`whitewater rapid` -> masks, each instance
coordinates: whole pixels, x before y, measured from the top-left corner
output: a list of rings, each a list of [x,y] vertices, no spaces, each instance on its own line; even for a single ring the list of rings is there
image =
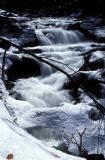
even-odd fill
[[[60,20],[59,21],[58,23],[56,19],[49,19],[45,19],[45,21],[38,19],[37,18],[38,23],[37,24],[37,29],[35,29],[35,34],[40,43],[40,45],[35,47],[29,47],[26,49],[31,50],[39,49],[43,52],[39,54],[41,55],[40,56],[47,58],[50,62],[63,69],[70,74],[78,70],[78,68],[82,65],[83,61],[81,56],[78,56],[80,53],[79,49],[81,48],[81,44],[85,38],[84,37],[80,32],[76,31],[71,31],[73,30],[68,31],[64,28],[68,25],[68,20],[64,21]],[[27,79],[18,79],[15,83],[15,85],[13,89],[12,88],[12,93],[13,97],[17,99],[26,101],[32,104],[36,109],[45,108],[60,107],[63,103],[68,102],[72,103],[73,99],[72,98],[69,94],[64,88],[64,86],[67,81],[67,77],[63,74],[56,70],[50,66],[44,63],[40,63],[41,75],[37,77],[31,77]],[[59,134],[55,136],[55,135],[51,129],[44,128],[42,129],[41,130],[39,126],[39,130],[36,129],[38,128],[33,128],[33,131],[31,131],[31,134],[40,139],[45,141],[45,142],[51,146],[57,146],[60,142],[62,140],[58,138],[58,143],[57,141],[57,137],[59,137]],[[34,20],[27,24],[29,25],[33,28],[35,28]],[[51,60],[53,60],[57,61],[61,63],[58,63]],[[85,44],[83,44],[83,47],[85,47]],[[30,132],[30,129],[27,130]],[[61,25],[60,21],[62,21]],[[63,63],[65,64],[67,65],[63,65]],[[72,69],[68,68],[71,67]],[[41,21],[41,26],[40,24]],[[53,119],[52,122],[53,124]]]
[[[70,91],[67,91],[64,86],[68,82],[68,78],[64,74],[48,65],[44,63],[38,62],[41,72],[38,76],[34,76],[29,78],[24,78],[18,79],[14,82],[14,86],[11,90],[10,93],[12,97],[7,100],[9,106],[15,115],[15,122],[21,127],[27,130],[31,134],[35,137],[39,139],[46,145],[53,147],[59,147],[62,143],[67,145],[68,149],[70,148],[70,152],[77,155],[78,153],[78,148],[74,145],[68,144],[69,139],[71,138],[72,134],[77,134],[77,130],[82,132],[86,126],[89,129],[85,137],[84,142],[89,151],[93,151],[97,148],[94,148],[94,144],[96,144],[96,138],[92,134],[92,130],[95,125],[89,117],[91,115],[92,105],[91,107],[92,101],[86,96],[82,95],[82,90],[81,93],[81,103],[75,105],[75,100]],[[30,51],[34,51],[33,54],[37,54],[34,50],[38,50],[42,51],[37,55],[42,57],[51,63],[54,64],[69,74],[72,74],[77,71],[83,65],[84,61],[83,57],[81,53],[91,48],[93,43],[86,41],[86,38],[80,32],[71,30],[70,31],[66,30],[67,26],[72,22],[67,19],[41,18],[26,22],[30,28],[34,29],[35,36],[36,36],[39,42],[38,46],[24,48]],[[87,139],[90,135],[90,141]],[[12,108],[10,107],[12,102]],[[94,141],[92,144],[92,140]]]

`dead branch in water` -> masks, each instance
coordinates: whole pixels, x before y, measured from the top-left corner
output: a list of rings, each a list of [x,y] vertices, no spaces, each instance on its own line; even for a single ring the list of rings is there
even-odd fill
[[[43,58],[32,53],[23,48],[12,42],[6,39],[7,38],[0,37],[0,40],[3,41],[8,44],[16,48],[21,51],[25,54],[29,55],[33,57],[39,61],[47,64],[51,66],[57,70],[63,73],[64,74],[69,78],[70,78],[70,75],[64,71],[60,68],[53,64],[49,62]]]
[[[47,58],[41,57],[39,56],[30,52],[14,43],[3,37],[0,37],[1,42],[2,41],[8,45],[10,45],[16,48],[20,51],[27,55],[29,55],[41,62],[44,63],[45,63],[54,68],[58,71],[59,71],[68,77],[69,80],[72,80],[74,78],[72,76],[62,69],[52,63],[47,60],[45,59]],[[83,86],[80,86],[80,87],[93,101],[96,105],[96,108],[103,114],[105,114],[105,110],[104,106],[99,103]],[[5,56],[4,57],[5,59]]]

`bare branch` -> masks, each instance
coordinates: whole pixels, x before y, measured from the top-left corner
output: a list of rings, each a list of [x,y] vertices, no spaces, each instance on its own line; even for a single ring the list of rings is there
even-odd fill
[[[74,78],[72,76],[65,71],[59,67],[55,65],[47,60],[46,59],[46,58],[41,57],[30,52],[25,49],[24,49],[16,44],[15,44],[12,42],[11,42],[5,38],[4,37],[0,37],[0,40],[4,42],[9,45],[11,45],[18,49],[25,54],[29,55],[33,57],[39,61],[47,64],[59,71],[65,75],[70,79],[68,80],[72,80]],[[82,88],[84,92],[95,102],[96,106],[95,107],[103,114],[105,114],[105,110],[104,106],[99,103],[87,90],[85,90],[87,89],[82,86],[80,86],[81,90]]]

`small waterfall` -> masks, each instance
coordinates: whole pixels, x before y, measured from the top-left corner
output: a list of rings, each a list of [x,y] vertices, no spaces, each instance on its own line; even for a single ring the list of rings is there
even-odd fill
[[[59,110],[59,107],[60,109],[62,103],[72,101],[72,97],[67,93],[69,92],[65,92],[64,85],[67,80],[66,76],[50,66],[44,63],[40,63],[41,73],[41,75],[36,77],[31,77],[27,79],[19,79],[15,82],[15,86],[12,88],[11,93],[14,97],[20,100],[24,100],[29,102],[30,103],[34,106],[36,110],[49,109],[53,107]],[[58,29],[54,24],[53,27],[49,27],[49,20],[48,22],[48,26],[47,23],[44,27],[40,26],[39,28],[41,29],[36,29],[35,32],[36,36],[38,39],[41,45],[33,47],[33,50],[37,49],[41,50],[40,56],[47,58],[47,60],[59,67],[65,70],[68,74],[72,74],[72,72],[74,72],[64,65],[65,63],[67,66],[71,65],[74,70],[78,70],[79,66],[83,63],[82,60],[81,56],[78,56],[78,49],[75,50],[76,47],[80,48],[81,46],[82,45],[77,42],[82,42],[80,41],[84,38],[82,34],[76,31],[68,31],[63,28],[60,27],[62,27],[61,20],[59,24],[60,25]],[[43,128],[38,126],[35,128],[28,128],[27,131],[34,136],[39,139],[46,143],[51,147],[56,146],[56,147],[60,145],[62,141],[56,133],[52,130],[48,128]],[[53,60],[61,62],[60,63],[54,62],[55,61]],[[26,112],[34,112],[30,110]],[[52,122],[53,124],[53,120],[52,118]],[[32,49],[31,46],[30,49]]]
[[[59,44],[63,44],[76,43],[81,41],[83,37],[84,36],[80,33],[76,31],[69,31],[65,30],[62,28],[47,28],[49,29],[39,30],[35,33],[37,33],[37,37],[43,46],[44,45]]]
[[[43,63],[41,65],[41,73],[42,77],[45,77],[50,75],[54,72],[53,71],[52,67],[47,64]]]
[[[80,40],[79,36],[76,32],[72,31],[67,31],[61,28],[52,28],[54,29],[49,29],[45,31],[46,35],[51,41],[53,44],[56,44],[60,43],[63,44],[61,43],[65,44],[77,42],[81,41]]]
[[[53,43],[48,39],[50,38],[48,38],[43,34],[44,33],[39,30],[37,30],[36,29],[35,34],[39,41],[40,41],[41,45],[51,45]]]
[[[20,95],[21,99],[24,100],[28,101],[29,102],[35,106],[37,108],[54,107],[58,107],[64,100],[65,102],[65,96],[60,94],[60,92],[56,90],[56,83],[54,86],[52,83],[52,85],[44,83],[42,77],[38,78],[34,78],[22,79],[18,80],[15,84],[15,86],[12,91],[14,94],[15,92],[14,97],[17,97],[15,96]]]

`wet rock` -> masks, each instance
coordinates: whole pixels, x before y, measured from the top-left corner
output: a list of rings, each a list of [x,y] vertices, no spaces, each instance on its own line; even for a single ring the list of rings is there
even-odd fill
[[[69,150],[68,152],[68,147],[63,143],[59,144],[57,147],[53,147],[56,149],[68,154],[70,154]]]
[[[37,38],[35,34],[35,30],[29,27],[28,27],[24,29],[22,34],[19,39],[19,45],[22,47],[31,47],[39,45],[40,43]]]
[[[74,21],[73,23],[69,24],[67,28],[65,29],[69,30],[74,29],[72,30],[77,30],[83,34],[84,34],[86,38],[90,38],[89,39],[100,43],[104,43],[105,41],[105,24],[101,21],[103,20],[101,20],[97,18],[98,19],[93,18],[89,18],[87,19],[83,19],[83,21]]]
[[[102,119],[102,115],[103,116],[101,112],[95,108],[92,108],[88,113],[89,118],[92,120],[96,121]]]
[[[98,80],[94,78],[89,77],[87,74],[83,73],[79,73],[75,75],[71,78],[73,79],[71,80],[64,86],[66,90],[67,89],[71,91],[72,92],[70,92],[74,98],[75,99],[77,100],[80,95],[78,89],[80,88],[84,88],[84,91],[88,92],[92,94],[98,98],[102,96],[102,91],[101,93],[102,88]]]
[[[12,33],[10,34],[14,33],[15,37],[16,36],[22,33],[22,29],[17,22],[18,21],[13,20],[15,19],[10,18],[7,16],[0,16],[0,32],[3,36],[3,34],[7,34]]]
[[[105,160],[105,159],[103,154],[90,154],[87,156],[87,160]]]
[[[14,81],[15,80],[19,78],[27,78],[32,76],[36,76],[40,75],[40,66],[38,62],[31,58],[29,58],[23,57],[21,60],[17,59],[16,61],[16,58],[13,62],[12,66],[8,69],[6,71],[7,77],[8,75],[8,80]]]
[[[73,29],[75,30],[76,29],[77,31],[82,23],[82,21],[73,21],[72,23],[68,25],[66,29],[68,30]]]
[[[105,63],[104,59],[98,59],[98,60],[91,62],[89,62],[85,61],[85,62],[81,68],[79,69],[82,71],[89,71],[89,70],[93,71],[99,69],[101,69],[105,67]]]
[[[0,41],[0,48],[2,48],[8,50],[10,47],[10,45],[5,43],[2,41]]]

